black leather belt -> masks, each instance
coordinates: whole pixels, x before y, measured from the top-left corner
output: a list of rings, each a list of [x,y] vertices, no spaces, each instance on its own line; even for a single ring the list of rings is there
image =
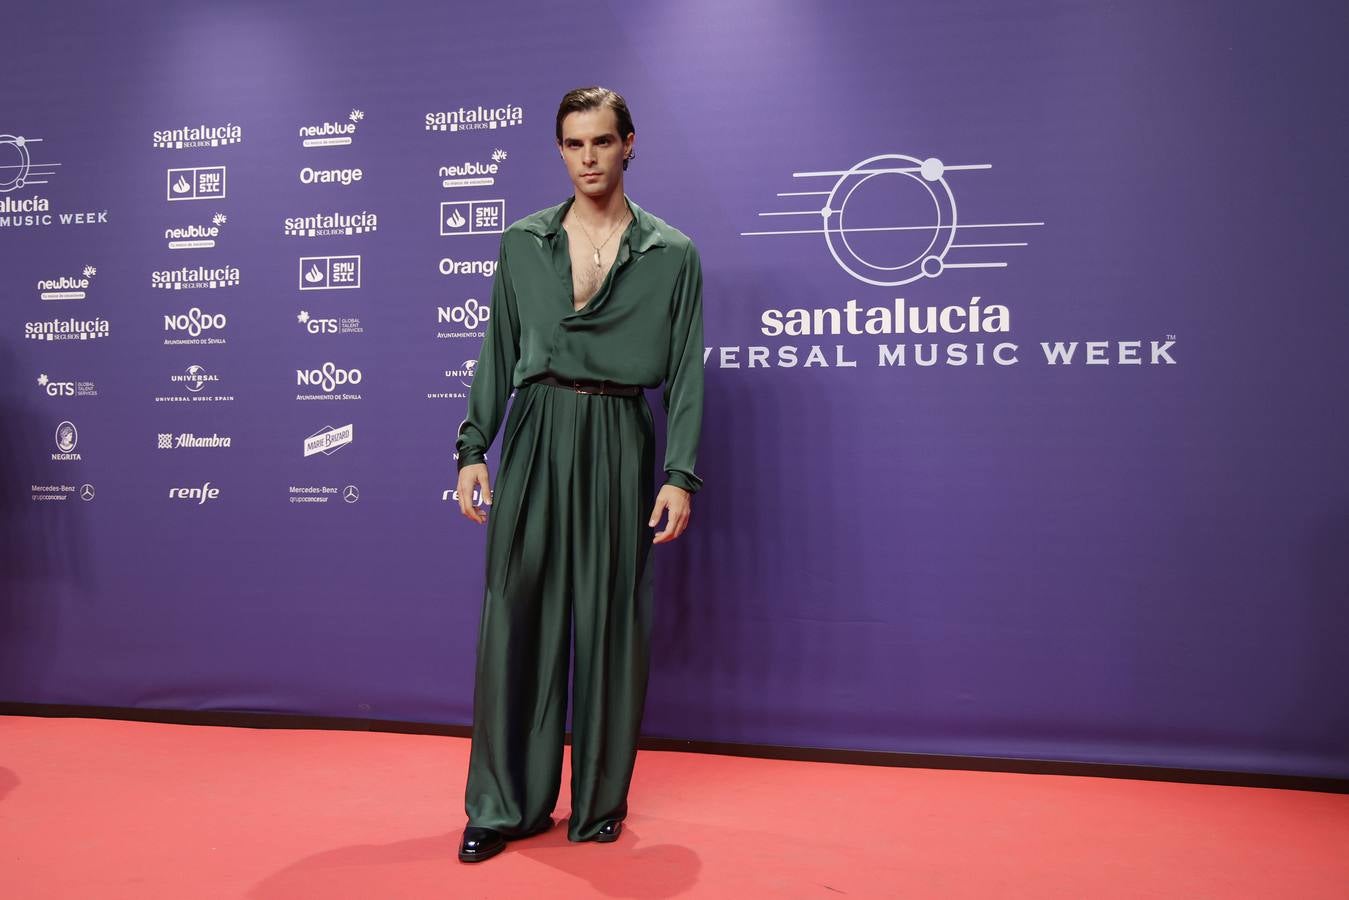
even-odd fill
[[[532,383],[541,384],[570,389],[583,394],[607,395],[631,397],[640,395],[644,389],[638,385],[629,385],[606,381],[575,381],[567,379],[562,379],[552,375],[546,375],[535,379]]]

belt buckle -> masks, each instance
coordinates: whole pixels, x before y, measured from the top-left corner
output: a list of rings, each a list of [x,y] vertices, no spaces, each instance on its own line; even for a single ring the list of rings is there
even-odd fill
[[[574,390],[580,394],[595,395],[605,395],[603,381],[598,386],[598,390],[592,389],[590,386],[577,383],[573,385]]]

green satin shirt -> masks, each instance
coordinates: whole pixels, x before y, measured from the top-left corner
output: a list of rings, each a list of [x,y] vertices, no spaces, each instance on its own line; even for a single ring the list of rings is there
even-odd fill
[[[512,390],[544,374],[572,380],[604,380],[653,388],[664,384],[662,397],[667,416],[665,482],[695,493],[703,482],[694,472],[703,408],[702,274],[698,252],[689,237],[627,199],[633,217],[624,233],[614,264],[592,300],[575,311],[568,237],[561,223],[575,197],[517,221],[503,232],[493,286],[488,327],[469,394],[467,415],[457,431],[458,468],[480,463],[501,425]]]

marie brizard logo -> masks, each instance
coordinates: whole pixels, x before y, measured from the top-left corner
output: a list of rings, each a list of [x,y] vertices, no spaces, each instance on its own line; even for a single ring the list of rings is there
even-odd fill
[[[797,179],[834,179],[830,189],[779,193],[779,197],[825,197],[818,207],[801,210],[760,212],[762,217],[806,217],[808,225],[800,229],[740,232],[742,236],[792,235],[822,235],[835,262],[852,277],[874,286],[898,286],[924,278],[935,278],[948,269],[1007,267],[1006,261],[987,261],[988,254],[1026,246],[1026,242],[1006,241],[979,242],[977,229],[1006,229],[1039,226],[1044,222],[960,223],[954,194],[946,177],[949,172],[992,169],[991,164],[948,165],[936,158],[919,159],[901,154],[882,154],[865,159],[847,170],[791,173]],[[962,230],[971,237],[959,237]]]

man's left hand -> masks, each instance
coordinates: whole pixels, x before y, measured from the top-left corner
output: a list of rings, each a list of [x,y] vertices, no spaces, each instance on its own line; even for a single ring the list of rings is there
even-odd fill
[[[681,535],[687,527],[691,511],[690,492],[671,484],[666,484],[661,487],[648,523],[649,527],[656,527],[664,511],[668,518],[664,529],[655,535],[653,542],[657,544],[673,540]]]

